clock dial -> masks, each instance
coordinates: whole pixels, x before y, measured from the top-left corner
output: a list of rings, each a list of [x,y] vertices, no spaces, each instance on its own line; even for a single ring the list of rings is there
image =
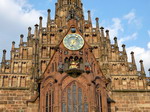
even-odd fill
[[[78,34],[69,34],[64,38],[63,42],[64,46],[70,50],[78,50],[82,48],[84,44],[84,39]]]

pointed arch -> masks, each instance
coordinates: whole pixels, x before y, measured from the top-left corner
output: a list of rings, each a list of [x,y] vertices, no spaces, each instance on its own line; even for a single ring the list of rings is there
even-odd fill
[[[79,77],[78,78],[78,79],[83,81],[83,83],[84,81],[86,85],[87,84],[91,83],[87,78],[86,76],[82,75]],[[67,80],[68,77],[68,81],[70,77],[72,80],[72,76],[71,78],[68,74],[65,74],[61,79],[59,83],[60,83],[61,86],[62,84],[65,80]]]
[[[43,81],[41,85],[41,88],[40,92],[41,90],[40,94],[41,92],[40,96],[41,106],[40,104],[41,108],[41,111],[44,112],[54,112],[54,100],[55,102],[54,97],[55,86],[54,85],[56,80],[51,76],[47,76],[49,77],[46,77]]]
[[[62,102],[63,100],[62,104],[62,108],[63,112],[83,112],[81,111],[85,112],[88,112],[89,107],[88,102],[87,98],[88,99],[85,89],[82,85],[82,84],[76,81],[73,81],[71,82],[63,89],[62,98],[63,99]]]

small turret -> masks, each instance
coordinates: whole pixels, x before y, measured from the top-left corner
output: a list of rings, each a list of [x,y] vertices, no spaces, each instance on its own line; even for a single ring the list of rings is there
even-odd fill
[[[22,33],[20,36],[20,45],[24,44],[23,43],[23,39],[24,35]]]
[[[88,20],[90,24],[92,24],[91,17],[91,12],[92,11],[88,10]]]
[[[99,29],[99,18],[94,19],[96,20],[96,28]]]
[[[141,74],[142,76],[146,76],[143,63],[143,60],[140,60],[141,72]]]
[[[34,38],[38,38],[38,24],[36,24],[35,27]]]
[[[51,22],[51,17],[50,16],[51,10],[49,9],[46,11],[48,12],[47,23],[47,27],[49,27]]]
[[[14,51],[15,47],[15,41],[13,41],[12,44],[12,51]]]
[[[118,46],[117,37],[114,37],[114,43],[117,48]]]
[[[100,28],[101,32],[101,37],[104,38],[104,27],[102,27]]]
[[[6,60],[6,52],[7,52],[4,48],[3,52],[2,63],[3,64],[5,64]]]
[[[106,30],[106,39],[109,40],[110,40],[109,31],[110,30]]]
[[[1,65],[1,69],[0,70],[1,72],[5,72],[6,59],[6,50],[3,50],[3,55]]]
[[[134,52],[132,50],[131,54],[132,64],[136,70],[137,70],[137,69],[134,56]]]
[[[123,56],[125,61],[127,61],[127,55],[126,50],[125,46],[126,48],[125,44],[122,45],[123,51]]]
[[[28,37],[31,37],[31,29],[32,31],[31,27],[28,27]]]
[[[124,43],[122,46],[123,50],[123,54],[126,55],[126,51],[125,47],[126,47]]]
[[[40,16],[39,19],[39,28],[41,31],[42,27],[42,23],[43,17]]]

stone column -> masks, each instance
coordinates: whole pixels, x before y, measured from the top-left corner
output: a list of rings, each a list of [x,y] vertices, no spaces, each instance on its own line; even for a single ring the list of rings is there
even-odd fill
[[[8,87],[12,87],[13,77],[14,76],[8,76]]]
[[[107,104],[108,106],[107,101],[107,96],[106,89],[103,85],[103,88],[101,92],[102,98],[101,96],[102,100],[101,98],[102,102],[102,112],[108,112],[108,108]]]
[[[140,60],[141,72],[141,74],[142,76],[146,76],[143,63],[143,60]]]
[[[21,76],[20,76],[16,79],[18,79],[17,82],[17,87],[21,87]]]
[[[0,76],[0,89],[2,86],[2,76]]]
[[[88,10],[88,20],[90,24],[92,23],[91,18],[91,12],[92,11]]]
[[[4,84],[4,77],[6,76],[2,76],[2,81],[1,85],[3,88]]]
[[[59,108],[57,112],[62,112],[62,84],[58,84],[58,91],[57,89],[58,93],[58,99],[59,97],[58,102],[58,108]]]
[[[95,89],[95,86],[93,83],[88,85],[90,88],[91,94],[90,92],[89,98],[90,96],[89,109],[90,107],[90,112],[95,112],[96,110],[96,96],[95,98],[96,93]]]

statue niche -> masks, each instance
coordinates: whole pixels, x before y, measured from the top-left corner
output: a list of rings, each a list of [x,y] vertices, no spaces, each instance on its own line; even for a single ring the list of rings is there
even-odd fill
[[[71,56],[70,61],[69,69],[78,69],[79,67],[79,62],[78,57],[72,58]]]
[[[80,76],[80,73],[81,75],[84,71],[82,64],[83,66],[83,59],[81,58],[76,57],[78,56],[72,57],[74,56],[70,56],[68,60],[68,58],[65,59],[65,72],[69,74],[67,75],[69,75],[75,78],[79,76]]]
[[[88,75],[91,71],[91,67],[89,63],[90,62],[84,62],[82,57],[75,56],[71,56],[69,57],[65,57],[64,62],[59,62],[58,67],[58,71],[61,73],[65,72],[69,74],[71,76],[75,78],[79,76],[84,72],[86,72]]]

